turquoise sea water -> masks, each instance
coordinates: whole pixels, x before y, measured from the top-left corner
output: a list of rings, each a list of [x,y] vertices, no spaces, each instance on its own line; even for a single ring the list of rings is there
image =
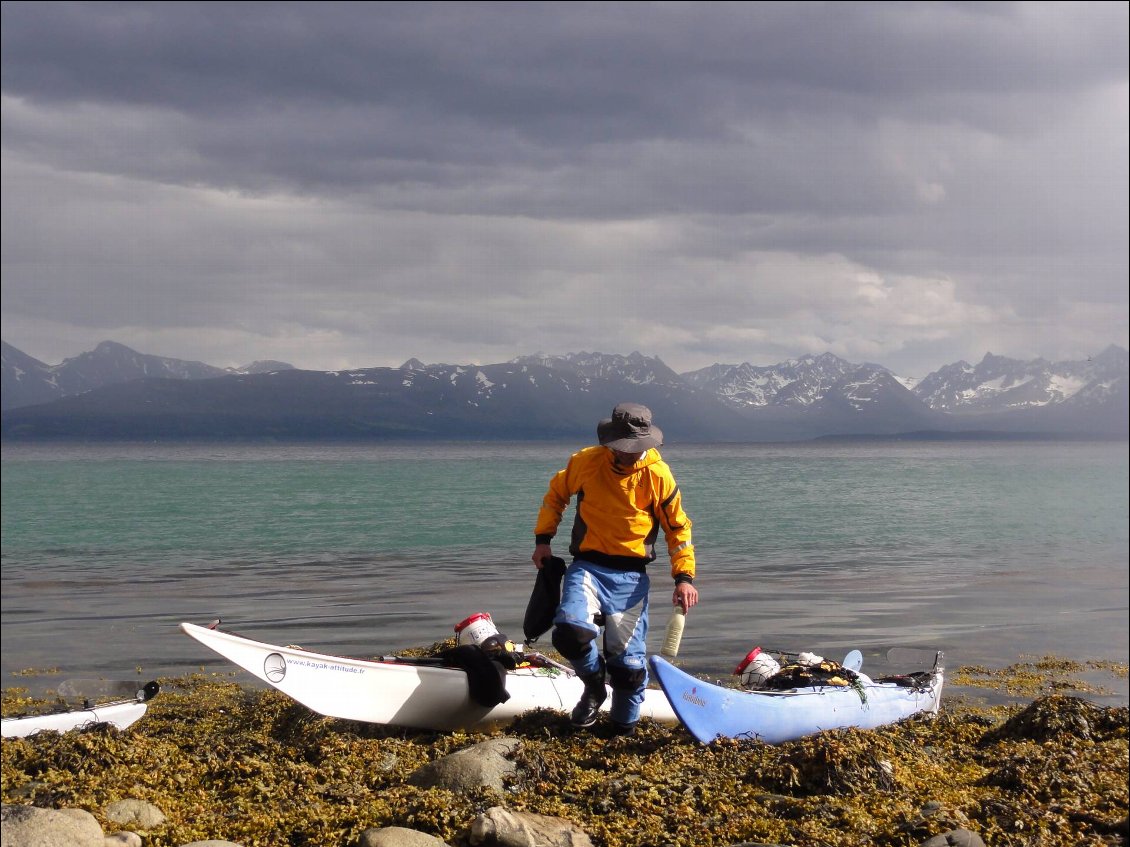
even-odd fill
[[[4,446],[2,466],[2,685],[29,684],[13,670],[58,667],[55,681],[74,676],[149,677],[230,668],[177,630],[180,620],[204,623],[220,617],[229,628],[265,640],[351,655],[373,656],[446,638],[457,621],[483,610],[516,640],[532,583],[532,524],[548,479],[580,444],[493,444]],[[1048,653],[1075,659],[1128,660],[1128,451],[1125,443],[889,443],[859,445],[670,445],[663,450],[681,486],[694,529],[702,603],[689,617],[679,660],[691,671],[723,676],[755,645],[841,656],[850,648],[862,649],[872,670],[880,669],[891,646],[945,650],[949,667],[976,664],[998,667]],[[652,566],[652,646],[658,649],[672,586],[663,559]]]

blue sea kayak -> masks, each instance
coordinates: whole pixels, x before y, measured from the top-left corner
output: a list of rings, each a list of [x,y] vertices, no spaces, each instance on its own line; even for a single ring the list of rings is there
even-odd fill
[[[942,655],[939,651],[932,669],[906,675],[873,680],[861,673],[844,674],[852,681],[846,685],[821,684],[777,690],[754,690],[726,687],[693,677],[659,656],[650,657],[651,668],[681,723],[700,742],[707,744],[718,738],[755,739],[774,744],[833,729],[851,728],[872,729],[921,713],[937,713],[944,680]]]

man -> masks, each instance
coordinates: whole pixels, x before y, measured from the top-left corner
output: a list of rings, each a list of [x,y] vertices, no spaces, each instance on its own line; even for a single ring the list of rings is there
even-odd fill
[[[612,689],[611,717],[616,734],[630,734],[636,726],[647,682],[646,649],[649,579],[645,566],[656,559],[655,544],[661,529],[666,539],[675,585],[673,599],[685,612],[698,603],[690,520],[683,511],[680,491],[670,470],[657,450],[664,439],[647,406],[622,402],[597,427],[599,446],[587,447],[571,457],[566,467],[553,476],[538,516],[532,560],[539,570],[552,554],[551,542],[572,496],[577,496],[576,513],[569,549],[574,558],[563,579],[561,601],[554,619],[553,645],[569,660],[586,687],[570,718],[574,726],[587,727],[593,725],[606,696],[606,673]],[[593,616],[603,614],[604,656],[594,644],[600,632]]]

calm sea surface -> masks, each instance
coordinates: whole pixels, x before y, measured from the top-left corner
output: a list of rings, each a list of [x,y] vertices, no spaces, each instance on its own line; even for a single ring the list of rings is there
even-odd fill
[[[205,623],[220,617],[231,629],[266,640],[348,655],[373,656],[444,639],[458,621],[475,612],[490,612],[499,628],[520,641],[523,612],[533,583],[532,524],[549,478],[581,444],[222,445],[3,446],[2,464],[2,685],[52,685],[70,677],[147,678],[232,668],[177,630],[179,621]],[[679,659],[691,671],[724,676],[752,646],[817,652],[837,658],[858,647],[873,673],[883,669],[892,646],[945,650],[948,664],[1000,667],[1047,654],[1076,659],[1128,660],[1128,451],[1126,443],[878,443],[862,445],[671,445],[663,450],[679,481],[694,528],[702,603],[689,617]],[[672,585],[663,559],[653,566],[651,646],[659,648]],[[11,676],[25,668],[58,668],[51,677]],[[1127,701],[1124,682],[1111,699]]]

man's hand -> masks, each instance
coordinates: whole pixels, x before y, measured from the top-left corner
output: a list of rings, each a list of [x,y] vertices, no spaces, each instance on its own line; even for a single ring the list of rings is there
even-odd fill
[[[544,565],[545,561],[552,556],[551,545],[547,544],[537,544],[531,558],[536,568],[540,570]]]
[[[699,593],[692,583],[685,582],[676,584],[673,596],[673,604],[680,606],[685,614],[690,608],[697,604],[699,599]]]

